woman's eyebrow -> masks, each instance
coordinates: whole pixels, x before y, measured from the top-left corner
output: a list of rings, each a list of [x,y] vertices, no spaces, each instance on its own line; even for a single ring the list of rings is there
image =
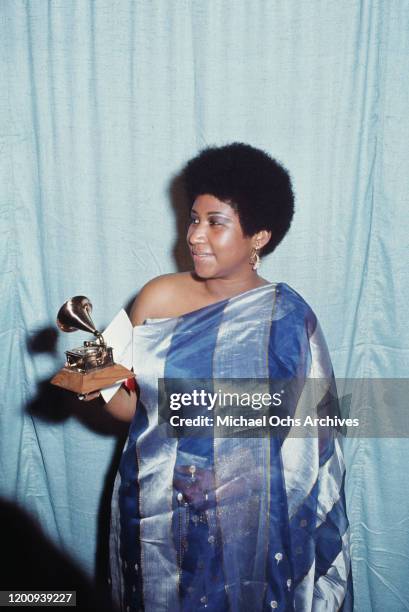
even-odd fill
[[[207,216],[214,215],[222,216],[223,217],[227,219],[230,219],[230,216],[226,215],[226,214],[219,211],[210,211],[206,213]],[[191,213],[192,213],[199,216],[199,212],[198,214],[194,209],[191,209]]]

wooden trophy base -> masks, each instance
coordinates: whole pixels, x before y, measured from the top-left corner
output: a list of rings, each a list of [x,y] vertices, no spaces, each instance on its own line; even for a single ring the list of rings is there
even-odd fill
[[[69,368],[64,367],[52,378],[50,382],[55,385],[79,394],[85,394],[102,389],[123,381],[129,378],[134,378],[136,374],[119,364],[114,365],[92,370],[86,373],[77,372]]]

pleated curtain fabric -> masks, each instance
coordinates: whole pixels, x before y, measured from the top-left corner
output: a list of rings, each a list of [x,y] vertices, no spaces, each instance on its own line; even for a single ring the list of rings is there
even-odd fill
[[[398,378],[406,377],[409,363],[407,312],[408,284],[408,215],[409,174],[407,170],[409,63],[409,4],[404,0],[321,1],[297,0],[3,0],[0,5],[1,86],[0,90],[1,360],[2,393],[0,399],[0,494],[14,500],[34,515],[50,538],[75,558],[90,576],[95,572],[101,513],[118,443],[112,424],[99,410],[79,406],[73,397],[51,391],[46,382],[62,364],[64,350],[80,344],[86,335],[55,335],[55,315],[69,296],[81,294],[91,298],[95,325],[102,329],[148,280],[156,275],[190,267],[184,246],[185,208],[177,177],[184,163],[202,147],[242,140],[267,151],[290,169],[296,194],[296,213],[290,233],[276,251],[262,263],[261,274],[272,282],[288,282],[311,304],[323,326],[337,377]],[[356,611],[409,609],[407,577],[409,486],[407,477],[408,439],[380,439],[347,440],[345,451],[348,473],[346,486],[351,532]],[[360,418],[372,418],[364,402],[358,409]]]

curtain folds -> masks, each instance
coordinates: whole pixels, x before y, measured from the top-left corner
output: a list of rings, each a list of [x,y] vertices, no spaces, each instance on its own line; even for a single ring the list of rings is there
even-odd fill
[[[324,328],[337,377],[405,378],[409,364],[407,313],[408,284],[407,211],[409,181],[407,167],[409,68],[409,4],[403,0],[298,1],[294,0],[93,0],[3,0],[0,7],[0,46],[3,84],[0,89],[0,201],[2,305],[0,320],[2,394],[0,400],[0,495],[16,500],[37,517],[46,533],[93,575],[117,443],[118,427],[95,407],[79,406],[71,396],[50,389],[46,382],[62,363],[63,351],[81,343],[83,335],[55,335],[54,320],[60,305],[71,295],[84,294],[92,300],[95,325],[102,329],[151,277],[189,266],[183,246],[184,211],[175,177],[187,159],[206,145],[243,141],[265,149],[290,168],[296,193],[296,216],[286,241],[263,263],[262,275],[272,281],[285,281],[302,294],[316,312]],[[409,484],[405,474],[409,456],[408,440],[360,439],[346,441],[347,493],[351,528],[356,607],[359,612],[387,607],[395,611],[409,609],[409,589],[407,585]],[[359,416],[371,418],[367,408],[361,407]]]

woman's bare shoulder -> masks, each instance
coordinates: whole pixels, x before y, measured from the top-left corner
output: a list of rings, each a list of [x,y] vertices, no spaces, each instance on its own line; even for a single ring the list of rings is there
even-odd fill
[[[186,290],[187,292],[194,288],[195,282],[190,272],[184,272],[182,273],[172,273],[159,276],[148,282],[140,291],[133,304],[130,315],[133,325],[140,325],[148,318],[158,318],[178,316],[183,308],[182,304]]]

